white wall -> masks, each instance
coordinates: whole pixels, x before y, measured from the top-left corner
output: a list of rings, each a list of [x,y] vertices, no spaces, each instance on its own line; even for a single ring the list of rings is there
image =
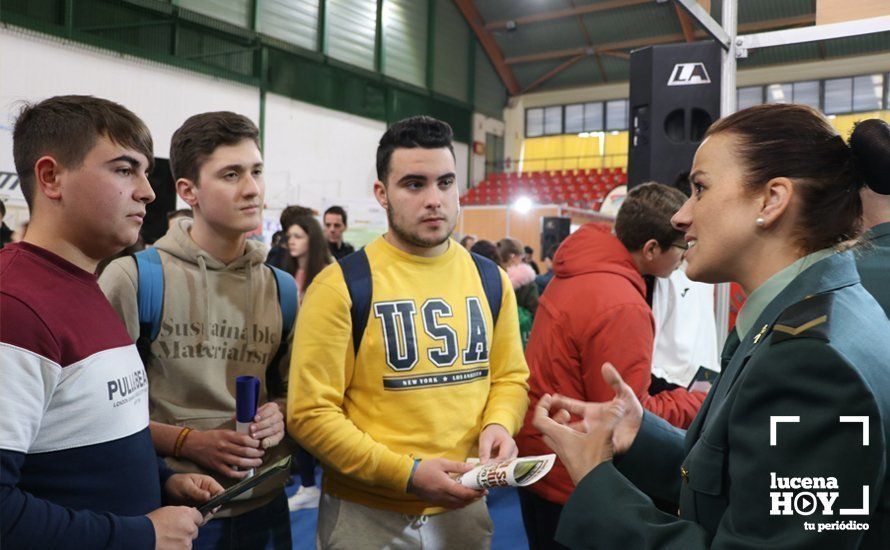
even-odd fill
[[[0,27],[0,172],[15,172],[12,154],[12,127],[22,101],[35,102],[55,95],[74,94],[94,95],[118,102],[130,109],[146,122],[154,137],[154,154],[167,159],[172,135],[187,117],[197,113],[215,110],[230,110],[244,115],[255,121],[259,119],[259,89],[139,59],[125,56],[34,33]],[[14,207],[24,208],[24,203],[19,191],[0,190]]]
[[[3,110],[3,124],[10,127],[17,111],[15,103],[22,100],[37,101],[54,95],[73,94],[95,95],[121,103],[142,118],[153,134],[155,155],[168,158],[171,135],[187,117],[197,113],[216,110],[230,110],[245,115],[256,122],[259,118],[259,89],[139,59],[90,48],[40,35],[0,28],[0,106]],[[1,165],[5,170],[7,157],[11,157],[11,144],[8,132],[3,135]]]
[[[453,145],[455,154],[457,182],[461,195],[468,189],[469,182],[470,158],[472,152],[470,146],[464,143],[455,141]]]
[[[379,219],[370,212],[378,207],[373,196],[373,184],[376,179],[376,152],[378,143],[386,128],[385,122],[365,118],[308,104],[269,93],[266,100],[265,146],[267,219],[275,219],[288,204],[298,204],[322,211],[332,204],[342,205],[350,216],[350,229],[358,230],[360,226],[379,227]],[[469,145],[455,141],[454,145],[458,185],[466,190],[469,162]],[[362,241],[360,235],[347,235],[347,240]]]
[[[385,123],[311,105],[269,93],[266,100],[266,118],[264,148],[267,187],[266,202],[270,209],[281,209],[290,204],[298,204],[319,209],[341,197],[373,199],[372,186],[376,179],[375,156],[378,141],[386,129]]]

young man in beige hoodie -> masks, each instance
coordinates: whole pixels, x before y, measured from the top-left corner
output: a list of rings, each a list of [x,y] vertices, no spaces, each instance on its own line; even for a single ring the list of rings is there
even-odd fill
[[[178,194],[194,211],[194,220],[180,219],[155,246],[160,255],[164,281],[163,304],[157,337],[142,347],[150,384],[151,433],[155,447],[175,471],[197,471],[211,474],[224,485],[231,485],[247,475],[246,469],[257,468],[290,453],[289,444],[280,444],[284,436],[283,409],[285,394],[273,395],[266,386],[267,372],[285,382],[290,353],[278,354],[282,336],[282,316],[275,275],[264,263],[266,251],[262,244],[246,238],[246,233],[260,225],[264,194],[263,165],[256,126],[247,118],[227,111],[194,115],[172,137],[170,160]],[[265,548],[270,541],[277,548],[291,548],[289,515],[284,490],[284,477],[275,477],[228,504],[200,532],[195,548]],[[124,321],[134,341],[140,336],[137,264],[129,257],[114,261],[103,273],[99,284]],[[247,435],[234,431],[236,376],[253,375],[261,381],[259,408]]]

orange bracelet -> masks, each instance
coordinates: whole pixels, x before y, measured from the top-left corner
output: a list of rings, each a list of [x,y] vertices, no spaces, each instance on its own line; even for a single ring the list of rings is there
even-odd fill
[[[174,457],[180,457],[181,450],[185,440],[189,433],[193,430],[190,429],[192,428],[184,427],[179,434],[175,443],[174,448]]]

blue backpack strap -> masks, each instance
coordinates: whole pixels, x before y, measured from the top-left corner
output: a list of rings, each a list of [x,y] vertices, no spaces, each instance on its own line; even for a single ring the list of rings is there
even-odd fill
[[[297,312],[297,306],[298,300],[296,283],[293,276],[283,270],[267,264],[272,271],[275,277],[278,291],[278,298],[282,316],[282,333],[281,342],[284,343],[290,334],[294,324]]]
[[[478,254],[470,252],[478,270],[494,324],[496,325],[498,318],[501,305],[502,295],[502,281],[499,268],[493,261]]]
[[[134,254],[138,273],[137,305],[139,314],[140,333],[136,345],[141,349],[151,343],[158,336],[163,305],[164,289],[164,278],[160,255],[155,248],[148,248]]]
[[[271,269],[276,281],[278,299],[282,317],[282,323],[281,336],[278,348],[271,361],[266,366],[266,384],[269,395],[274,397],[286,395],[286,386],[280,374],[278,367],[289,348],[289,338],[295,322],[298,305],[298,293],[296,283],[292,275],[276,267],[266,264]]]
[[[370,267],[367,255],[364,249],[348,255],[339,261],[352,304],[350,312],[351,317],[354,348],[354,352],[357,356],[369,316],[372,294],[372,284]]]

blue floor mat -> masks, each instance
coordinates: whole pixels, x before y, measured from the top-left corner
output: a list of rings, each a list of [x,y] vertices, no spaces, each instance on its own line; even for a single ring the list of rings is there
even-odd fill
[[[528,544],[522,523],[518,495],[515,489],[511,488],[491,489],[488,499],[489,511],[494,524],[494,535],[492,545],[492,550],[512,550],[528,548]],[[291,514],[291,523],[293,546],[293,550],[314,550],[317,518],[317,508],[300,510]],[[298,490],[298,483],[286,488],[287,496],[293,495]]]

